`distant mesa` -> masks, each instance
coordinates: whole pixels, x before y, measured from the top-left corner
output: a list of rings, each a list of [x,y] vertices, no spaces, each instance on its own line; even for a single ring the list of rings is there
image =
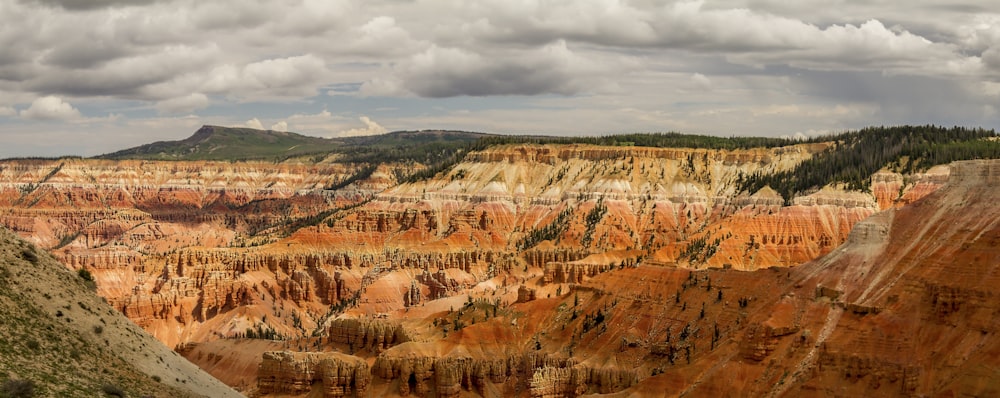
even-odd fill
[[[431,143],[463,143],[475,141],[489,134],[454,131],[431,130],[417,131],[401,131],[375,136],[336,138],[325,138],[302,135],[296,133],[271,130],[263,130],[241,127],[227,127],[206,125],[197,130],[193,135],[183,140],[171,141],[160,141],[99,156],[96,158],[121,160],[127,159],[164,160],[263,160],[278,161],[296,157],[337,153],[346,153],[360,149],[386,147],[412,148]]]

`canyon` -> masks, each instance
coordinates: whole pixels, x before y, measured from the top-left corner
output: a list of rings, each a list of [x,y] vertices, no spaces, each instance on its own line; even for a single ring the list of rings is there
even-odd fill
[[[966,393],[991,395],[996,329],[991,320],[1000,306],[988,287],[995,271],[999,213],[992,203],[1000,177],[1000,161],[966,161],[905,174],[884,169],[874,174],[864,192],[833,184],[788,199],[769,188],[741,193],[738,182],[751,175],[783,173],[831,147],[827,142],[749,149],[664,148],[575,144],[506,144],[474,151],[432,178],[405,182],[398,170],[416,165],[386,162],[358,179],[366,165],[338,162],[336,157],[287,159],[280,162],[29,159],[0,161],[0,222],[74,270],[85,269],[95,277],[98,295],[142,328],[214,376],[247,395],[384,396],[501,396],[572,397],[586,394],[752,396],[801,395],[856,396]]]

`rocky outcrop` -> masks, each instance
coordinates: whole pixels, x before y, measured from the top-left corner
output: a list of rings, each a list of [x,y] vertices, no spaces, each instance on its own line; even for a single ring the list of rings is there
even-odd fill
[[[531,353],[493,356],[489,358],[477,358],[462,356],[428,356],[410,355],[400,356],[387,352],[377,358],[372,368],[374,377],[388,381],[399,381],[399,396],[426,396],[434,394],[443,397],[455,397],[464,396],[464,392],[472,392],[484,396],[490,395],[487,391],[498,391],[487,387],[491,384],[508,394],[513,395],[520,384],[516,381],[521,380],[531,397],[573,397],[590,392],[609,393],[620,391],[635,384],[639,379],[633,370],[594,368],[575,364],[572,360]]]
[[[776,327],[772,325],[763,324],[751,326],[747,331],[745,336],[741,342],[740,349],[743,358],[759,362],[766,358],[777,348],[779,339],[797,332],[798,328],[791,326],[780,326]]]
[[[265,352],[258,370],[258,394],[300,394],[312,391],[318,383],[324,397],[362,397],[366,395],[371,379],[369,367],[366,362],[359,358],[336,353],[296,352],[280,351],[282,352]]]
[[[428,299],[433,300],[449,296],[458,292],[461,286],[458,282],[453,279],[448,277],[447,273],[442,269],[432,274],[426,270],[417,276],[417,281],[422,284],[427,286],[429,291]]]
[[[553,398],[576,397],[591,392],[606,394],[620,391],[634,385],[638,382],[638,378],[634,370],[606,369],[596,369],[580,366],[573,367],[544,367],[535,371],[531,378],[530,385],[530,397],[545,398]]]
[[[549,262],[544,265],[542,281],[547,284],[552,283],[582,283],[585,279],[610,270],[618,268],[618,264],[602,264],[575,262],[571,263]]]
[[[916,173],[905,176],[896,172],[881,171],[872,175],[871,186],[872,193],[881,210],[887,209],[891,207],[900,207],[913,202],[933,192],[945,184],[949,178],[950,169],[946,166],[936,166],[924,173]]]
[[[883,212],[856,225],[847,242],[829,254],[786,272],[754,272],[759,284],[782,286],[787,293],[763,305],[761,311],[751,311],[740,338],[733,342],[738,359],[704,366],[723,366],[729,373],[701,379],[697,385],[688,384],[690,394],[774,396],[818,395],[831,396],[985,396],[1000,393],[992,381],[999,377],[997,356],[990,354],[1000,349],[995,315],[1000,312],[1000,297],[986,287],[995,285],[998,264],[994,259],[1000,237],[1000,211],[995,204],[1000,178],[1000,160],[959,162],[952,165],[948,183],[918,201]],[[753,375],[745,378],[727,376],[738,374]],[[741,298],[740,308],[747,306]]]
[[[537,290],[522,285],[518,287],[517,296],[517,303],[523,303],[535,300],[537,299]]]
[[[860,384],[868,391],[884,391],[886,395],[900,395],[911,396],[917,394],[921,378],[922,368],[904,363],[896,363],[858,353],[836,353],[827,351],[827,347],[823,345],[819,354],[816,366],[816,372],[821,374],[828,373],[834,373],[840,375],[842,383]],[[816,391],[821,391],[827,394],[836,394],[836,387],[814,383],[808,383],[811,390]]]
[[[887,368],[908,362],[881,351],[881,345],[904,351],[913,348],[873,334],[854,341],[840,336],[839,324],[869,329],[895,323],[902,303],[921,303],[910,311],[927,325],[989,331],[996,311],[988,285],[969,286],[991,276],[947,263],[975,264],[991,257],[993,206],[970,207],[986,221],[965,221],[968,233],[952,228],[963,215],[944,210],[982,202],[997,179],[992,164],[957,164],[953,172],[902,176],[883,171],[872,178],[872,194],[829,187],[787,201],[768,187],[750,194],[735,191],[740,177],[788,170],[826,147],[821,143],[780,148],[724,151],[575,145],[510,145],[470,154],[444,175],[395,186],[389,169],[378,169],[370,180],[334,194],[322,188],[351,174],[355,166],[317,164],[67,161],[11,161],[0,167],[0,220],[49,248],[72,269],[85,268],[96,277],[99,295],[168,344],[247,337],[247,330],[265,330],[291,347],[332,347],[366,356],[376,376],[371,382],[400,393],[452,396],[466,392],[558,396],[620,391],[655,374],[687,375],[668,368],[689,365],[696,370],[704,358],[739,358],[751,369],[741,375],[777,385],[777,376],[759,369],[775,362],[774,373],[808,374],[778,366],[793,360],[826,360],[820,379],[830,378],[849,362],[852,344],[871,348],[864,362]],[[930,258],[936,271],[914,277],[892,264],[915,264]],[[525,348],[551,356],[528,366],[523,354],[508,354]],[[824,345],[835,359],[808,352]],[[934,219],[934,224],[916,223],[914,213]],[[932,377],[925,366],[918,378]],[[916,391],[933,384],[920,380]],[[892,244],[904,248],[883,254]]]
[[[336,319],[331,321],[327,331],[327,335],[330,342],[349,346],[352,351],[366,349],[376,353],[381,352],[391,347],[411,340],[406,331],[401,325],[381,320],[365,319]]]
[[[422,290],[417,284],[417,280],[411,280],[410,286],[404,294],[403,302],[406,307],[414,306],[418,305],[423,302],[423,295]]]

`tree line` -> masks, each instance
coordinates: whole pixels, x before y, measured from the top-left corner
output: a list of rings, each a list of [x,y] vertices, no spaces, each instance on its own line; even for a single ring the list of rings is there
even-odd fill
[[[851,190],[868,191],[871,175],[883,168],[906,174],[927,169],[933,166],[960,160],[1000,158],[1000,142],[995,131],[978,128],[953,127],[949,128],[931,125],[914,126],[871,127],[835,135],[816,138],[815,142],[834,142],[833,146],[817,154],[788,171],[771,174],[757,173],[741,176],[737,182],[741,191],[753,193],[765,186],[769,186],[783,196],[789,203],[795,195],[833,183],[844,183]]]

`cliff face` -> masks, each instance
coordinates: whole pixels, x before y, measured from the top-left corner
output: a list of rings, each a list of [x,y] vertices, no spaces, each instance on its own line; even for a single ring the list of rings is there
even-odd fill
[[[553,397],[576,396],[588,393],[608,393],[620,391],[635,384],[638,380],[634,371],[626,369],[606,368],[595,368],[575,363],[572,359],[562,358],[531,352],[480,357],[460,352],[443,352],[437,347],[425,344],[421,346],[402,346],[379,355],[372,368],[377,383],[385,383],[391,387],[386,392],[395,395],[458,397],[470,393],[485,396],[500,394],[506,396],[519,395],[523,392],[532,397]],[[391,386],[398,385],[398,391],[392,391]]]
[[[727,151],[572,145],[513,145],[472,153],[447,173],[418,183],[396,185],[389,165],[335,193],[323,189],[351,177],[359,168],[335,164],[105,161],[101,160],[11,161],[0,164],[0,222],[47,248],[70,268],[86,268],[95,275],[100,296],[170,347],[195,342],[268,338],[351,353],[373,364],[370,391],[419,391],[450,395],[463,391],[560,396],[621,391],[677,363],[698,360],[746,326],[745,308],[778,299],[774,293],[711,283],[692,270],[719,269],[727,283],[759,283],[752,278],[734,277],[734,272],[802,265],[855,239],[851,228],[881,209],[914,207],[949,179],[943,168],[919,175],[875,174],[870,195],[829,187],[795,199],[790,206],[769,187],[748,195],[736,192],[739,178],[788,170],[826,147],[821,143],[778,148]],[[275,356],[265,366],[272,383],[258,387],[275,394],[292,392],[324,377],[318,360]],[[759,320],[741,357],[765,361],[804,326],[783,329]],[[430,350],[400,360],[399,347],[432,342],[465,347],[475,336],[515,350],[467,352]],[[541,355],[586,359],[535,367],[513,366],[538,347]],[[944,310],[970,299],[939,286],[929,297]],[[607,325],[628,325],[644,332],[634,335]],[[874,305],[851,302],[853,311],[873,311]],[[718,311],[716,324],[698,323]],[[345,394],[359,393],[331,380]],[[295,378],[299,369],[312,375]]]
[[[855,232],[860,236],[843,250],[802,267],[805,284],[829,286],[842,292],[838,301],[844,306],[839,319],[828,322],[835,325],[820,348],[813,377],[801,379],[801,389],[833,391],[831,383],[838,379],[855,382],[849,390],[839,390],[838,394],[888,395],[897,392],[918,395],[993,395],[1000,392],[990,381],[999,375],[982,369],[996,369],[1000,345],[993,317],[1000,312],[1000,300],[993,291],[998,265],[996,251],[1000,236],[1000,211],[995,202],[1000,184],[1000,161],[970,161],[953,163],[947,185],[924,199],[902,208]]]
[[[300,394],[309,392],[318,387],[322,389],[322,397],[338,398],[343,397],[362,397],[366,395],[370,378],[370,372],[367,364],[360,358],[330,352],[320,353],[283,352],[265,352],[258,372],[258,394]]]
[[[86,268],[96,277],[99,293],[137,323],[146,328],[167,344],[173,345],[187,341],[200,341],[219,332],[188,327],[240,306],[250,306],[262,300],[249,292],[262,286],[239,278],[239,271],[218,262],[207,264],[205,256],[238,257],[237,248],[275,241],[280,232],[303,218],[336,208],[352,205],[384,187],[384,173],[375,173],[370,180],[334,194],[322,188],[349,177],[355,170],[336,164],[109,161],[66,159],[55,161],[29,160],[0,163],[0,222],[33,242],[52,250],[54,255],[72,269]],[[279,286],[292,298],[308,298],[314,292],[302,287],[305,275],[291,273],[283,279],[265,283]],[[246,327],[246,322],[229,322],[228,327]]]
[[[773,396],[821,395],[826,396],[988,396],[1000,393],[994,383],[1000,350],[999,330],[993,320],[1000,309],[1000,303],[992,288],[998,265],[995,254],[1000,237],[1000,211],[995,204],[1000,178],[1000,160],[959,162],[952,165],[947,185],[920,200],[878,215],[856,225],[846,243],[829,254],[785,273],[757,272],[758,284],[771,284],[786,292],[780,297],[769,298],[758,293],[748,306],[761,305],[759,311],[750,311],[736,341],[723,344],[714,362],[706,359],[664,375],[648,378],[632,391],[638,394],[665,386],[678,387],[689,394]],[[703,375],[696,385],[682,379],[690,371]],[[725,359],[727,350],[738,352],[735,358]],[[715,373],[705,369],[726,369]]]
[[[353,319],[336,319],[331,322],[327,335],[330,343],[337,343],[349,346],[353,349],[367,349],[377,353],[381,352],[393,346],[404,343],[410,340],[405,329],[401,325],[375,320]]]

